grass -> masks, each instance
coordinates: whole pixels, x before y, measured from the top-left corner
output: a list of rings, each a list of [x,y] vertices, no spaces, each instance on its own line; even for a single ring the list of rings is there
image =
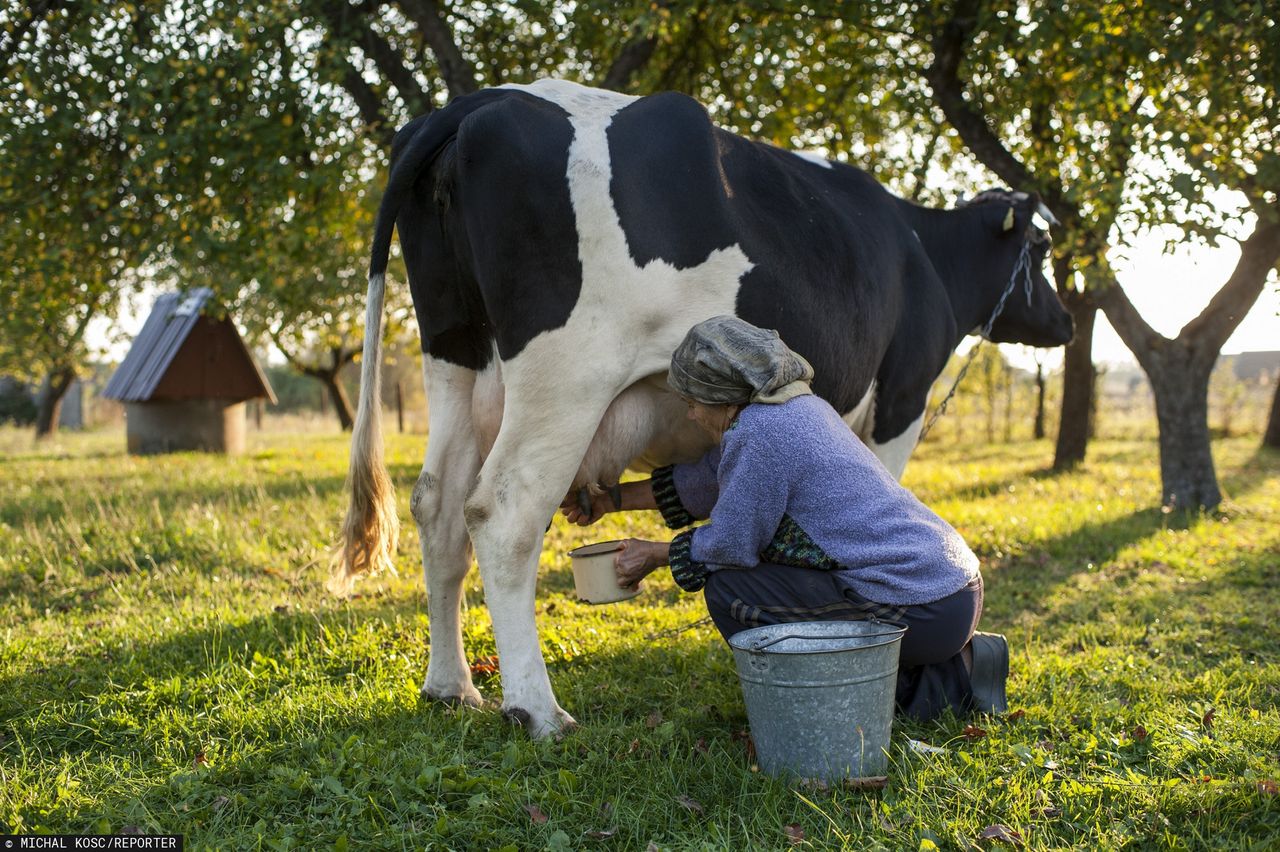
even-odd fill
[[[188,848],[731,849],[819,848],[991,848],[1002,825],[1031,847],[1274,848],[1280,832],[1280,641],[1275,588],[1280,579],[1280,455],[1258,451],[1256,439],[1231,439],[1215,447],[1227,500],[1219,513],[1183,519],[1153,509],[1159,490],[1152,442],[1095,443],[1087,467],[1064,476],[1046,473],[1049,444],[923,448],[908,470],[906,484],[960,529],[982,558],[988,585],[984,628],[1007,633],[1014,648],[1010,716],[896,727],[888,783],[882,790],[795,790],[755,772],[745,746],[746,720],[730,654],[702,617],[701,601],[658,579],[640,599],[604,608],[576,603],[565,551],[586,539],[663,533],[639,513],[584,533],[556,521],[545,543],[537,604],[543,647],[557,695],[582,726],[559,741],[532,742],[493,711],[457,711],[418,702],[429,646],[416,537],[406,506],[421,454],[421,437],[391,436],[389,453],[407,527],[400,546],[400,576],[370,583],[349,603],[331,599],[321,590],[324,554],[341,512],[346,443],[342,436],[257,434],[245,457],[126,457],[119,433],[67,437],[40,449],[10,430],[0,434],[0,831],[115,832],[128,828],[186,834]],[[477,573],[469,579],[465,645],[473,659],[495,652]],[[923,755],[906,748],[908,736],[946,750]],[[481,691],[498,698],[497,676],[480,677]]]

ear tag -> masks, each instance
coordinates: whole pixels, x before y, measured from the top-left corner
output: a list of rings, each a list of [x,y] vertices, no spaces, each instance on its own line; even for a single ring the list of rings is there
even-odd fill
[[[1002,225],[1002,231],[1009,231],[1013,229],[1015,215],[1014,210],[1011,206],[1007,212]]]

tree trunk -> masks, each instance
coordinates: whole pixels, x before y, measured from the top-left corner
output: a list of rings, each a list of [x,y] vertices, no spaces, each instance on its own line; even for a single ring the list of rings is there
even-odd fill
[[[1268,423],[1263,440],[1263,446],[1275,449],[1280,449],[1280,375],[1278,375],[1276,389],[1269,415]]]
[[[1075,335],[1064,351],[1063,395],[1053,469],[1058,470],[1069,469],[1084,461],[1090,433],[1090,416],[1093,405],[1096,373],[1092,359],[1092,339],[1098,307],[1091,297],[1071,291],[1062,295],[1063,302],[1072,315],[1075,323]]]
[[[1213,361],[1196,357],[1188,347],[1175,342],[1149,358],[1147,373],[1154,391],[1158,423],[1163,505],[1173,509],[1213,509],[1222,501],[1211,452],[1208,416],[1208,385]]]
[[[1045,411],[1046,381],[1042,364],[1037,363],[1035,382],[1037,391],[1037,397],[1033,431],[1034,439],[1039,440],[1045,438]]]
[[[332,403],[343,431],[351,431],[354,423],[354,416],[349,399],[337,371],[330,373],[320,373],[313,374],[326,388],[329,399]]]
[[[58,428],[61,405],[64,398],[75,377],[75,371],[67,366],[53,370],[47,374],[37,395],[36,440],[42,440],[52,437]]]

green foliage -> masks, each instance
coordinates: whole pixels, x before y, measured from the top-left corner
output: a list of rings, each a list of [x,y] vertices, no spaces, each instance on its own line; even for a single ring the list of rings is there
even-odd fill
[[[906,482],[965,535],[982,557],[987,586],[984,628],[1008,633],[1013,651],[1010,717],[941,722],[897,727],[884,790],[794,790],[754,772],[741,735],[747,724],[730,655],[703,616],[701,600],[658,578],[641,598],[598,608],[575,602],[566,551],[587,539],[668,534],[640,512],[586,531],[554,523],[542,553],[537,604],[543,647],[557,694],[582,725],[561,741],[532,742],[492,710],[454,711],[417,700],[429,647],[417,543],[409,526],[398,554],[401,577],[370,583],[348,604],[330,599],[320,588],[327,546],[341,516],[345,439],[254,433],[249,456],[125,457],[120,434],[62,437],[59,447],[11,453],[1,460],[0,541],[0,823],[6,830],[115,831],[127,826],[186,834],[188,848],[585,848],[606,832],[619,848],[787,848],[792,825],[816,848],[965,848],[993,825],[1007,825],[1032,848],[1245,847],[1280,833],[1275,745],[1280,737],[1280,639],[1272,604],[1280,539],[1280,455],[1255,452],[1253,439],[1222,442],[1218,457],[1231,498],[1221,513],[1179,522],[1146,507],[1159,486],[1148,442],[1100,441],[1084,469],[1056,477],[1043,472],[1049,445],[925,447],[909,468]],[[476,572],[467,580],[466,647],[473,660],[495,651]],[[421,439],[390,436],[388,453],[404,516],[421,457]],[[908,737],[946,749],[934,755],[913,752]],[[498,677],[483,674],[478,686],[498,699]],[[5,429],[0,450],[29,442]]]

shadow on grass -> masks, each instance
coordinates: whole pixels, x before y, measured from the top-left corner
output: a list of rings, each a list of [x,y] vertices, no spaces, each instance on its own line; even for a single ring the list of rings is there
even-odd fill
[[[1124,549],[1169,527],[1194,522],[1194,519],[1172,519],[1156,507],[1101,521],[1083,524],[1067,532],[1047,540],[1033,552],[984,568],[986,583],[986,611],[1001,621],[1019,613],[1043,613],[1047,600],[1076,576],[1089,571],[1090,567],[1108,564]]]
[[[378,671],[379,659],[406,650],[395,627],[410,601],[368,602],[318,614],[265,614],[234,625],[189,630],[151,642],[119,642],[101,653],[83,653],[63,664],[0,682],[0,756],[15,756],[21,743],[24,760],[48,773],[69,759],[82,767],[131,765],[129,783],[27,806],[20,814],[26,824],[64,830],[93,830],[97,820],[185,834],[191,844],[292,835],[307,848],[331,847],[341,833],[377,846],[422,848],[425,837],[439,830],[467,848],[501,845],[502,837],[541,848],[546,835],[522,808],[538,801],[563,826],[611,828],[599,808],[632,794],[633,778],[618,774],[616,763],[632,763],[641,778],[671,774],[676,761],[681,783],[729,785],[717,799],[731,808],[741,779],[752,779],[739,733],[747,723],[719,640],[693,639],[671,647],[638,647],[548,665],[559,698],[583,726],[561,742],[532,743],[494,710],[456,710],[406,696],[400,678]],[[350,624],[374,626],[374,634],[317,656],[316,643]],[[325,704],[325,686],[363,692],[359,703]],[[642,845],[653,826],[622,826],[617,840]],[[683,827],[695,831],[700,820],[674,806],[675,789],[668,798]],[[100,773],[82,777],[86,791],[105,783]],[[496,698],[497,678],[483,678],[479,687]],[[272,660],[293,661],[294,669],[275,670]],[[628,789],[611,789],[594,779],[611,779]],[[195,757],[213,744],[207,767]],[[190,754],[170,742],[175,730]],[[253,712],[279,704],[281,713]],[[672,725],[652,724],[653,712]]]
[[[1237,501],[1254,492],[1267,480],[1280,476],[1280,451],[1259,446],[1250,457],[1229,473],[1219,475],[1219,482],[1225,498]]]
[[[345,481],[343,476],[315,477],[298,474],[257,482],[239,482],[233,485],[192,481],[176,485],[129,487],[129,483],[122,483],[124,487],[97,488],[92,481],[80,483],[80,490],[73,494],[66,491],[45,492],[20,502],[10,502],[0,505],[0,522],[13,526],[29,523],[44,523],[62,518],[70,512],[84,516],[98,511],[100,507],[112,508],[146,506],[156,502],[164,511],[180,505],[201,504],[219,505],[231,503],[248,504],[263,496],[275,501],[286,501],[312,495],[329,497],[342,491]]]

